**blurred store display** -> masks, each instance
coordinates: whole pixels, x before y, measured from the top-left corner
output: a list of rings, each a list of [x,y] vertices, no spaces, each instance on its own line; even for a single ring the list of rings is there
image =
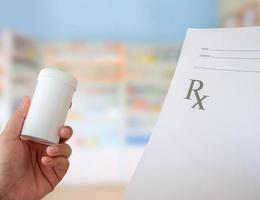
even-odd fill
[[[230,6],[228,1],[226,1],[222,0],[221,2],[220,0],[220,5],[222,14],[220,15],[221,21],[221,25],[224,27],[236,27],[251,26],[255,26],[260,25],[260,1],[258,0],[250,0],[232,1],[232,7],[231,4]]]
[[[168,88],[170,81],[175,70],[176,63],[178,59],[180,50],[180,45],[128,45],[127,49],[126,74],[125,78],[126,100],[126,142],[130,145],[144,145],[147,143],[152,131]]]
[[[35,86],[37,75],[41,67],[53,67],[68,71],[79,80],[78,88],[73,100],[73,104],[66,122],[74,128],[74,135],[70,142],[73,149],[70,171],[64,179],[63,184],[126,183],[131,177],[147,143],[151,134],[172,77],[174,73],[180,50],[180,44],[143,44],[109,43],[67,42],[60,43],[56,42],[41,43],[27,36],[9,31],[0,31],[0,100],[2,111],[0,117],[1,128],[19,102],[23,95],[31,95]]]
[[[36,78],[38,73],[40,69],[40,47],[39,42],[35,40],[28,36],[18,33],[12,31],[4,30],[0,30],[0,104],[1,108],[0,117],[0,124],[1,128],[3,125],[19,103],[23,95],[27,95],[31,96],[33,91],[34,86],[36,82]]]
[[[66,70],[73,74],[79,81],[79,87],[74,99],[72,108],[67,122],[73,126],[76,133],[71,141],[74,151],[74,155],[71,159],[71,170],[65,179],[64,183],[88,183],[127,182],[131,176],[142,154],[144,147],[148,141],[152,130],[160,110],[166,92],[175,69],[180,50],[180,45],[167,45],[163,44],[153,45],[146,44],[142,45],[138,44],[108,43],[103,44],[79,43],[74,43],[50,43],[46,45],[44,60],[46,66],[55,66]]]
[[[119,144],[123,131],[123,118],[121,117],[123,114],[124,99],[122,97],[123,90],[122,86],[124,61],[125,61],[125,50],[122,44],[97,44],[75,43],[62,43],[58,44],[50,44],[46,45],[44,60],[46,66],[55,66],[69,72],[75,76],[79,82],[79,85],[73,101],[73,106],[69,115],[68,120],[75,128],[77,134],[74,138],[74,143],[79,146],[107,146],[117,144]]]

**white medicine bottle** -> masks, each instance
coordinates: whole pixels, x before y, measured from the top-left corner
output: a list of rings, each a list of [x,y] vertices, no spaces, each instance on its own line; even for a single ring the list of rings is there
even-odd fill
[[[55,143],[59,143],[60,138],[59,135],[59,129],[64,125],[67,115],[69,109],[71,104],[73,95],[76,90],[77,85],[77,81],[74,77],[67,73],[63,71],[57,69],[51,68],[45,68],[40,71],[38,78],[38,81],[34,92],[29,110],[21,133],[21,137],[40,143],[48,145]]]

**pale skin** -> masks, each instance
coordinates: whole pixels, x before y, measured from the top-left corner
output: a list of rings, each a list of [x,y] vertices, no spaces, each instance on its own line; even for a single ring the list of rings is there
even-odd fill
[[[68,159],[71,154],[71,149],[69,145],[65,143],[72,135],[72,130],[70,127],[66,126],[61,127],[59,134],[61,138],[60,143],[48,146],[22,139],[20,137],[21,130],[30,105],[30,100],[28,97],[24,97],[20,105],[9,120],[5,128],[0,136],[0,200],[38,200],[42,198],[47,194],[53,190],[65,175],[69,167],[69,163]]]

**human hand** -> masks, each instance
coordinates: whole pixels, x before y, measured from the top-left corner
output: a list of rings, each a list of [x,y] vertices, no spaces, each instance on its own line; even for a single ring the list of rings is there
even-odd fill
[[[68,169],[69,165],[68,159],[71,154],[71,149],[69,145],[65,143],[72,135],[72,129],[67,126],[62,127],[59,132],[61,139],[59,144],[55,144],[48,146],[26,140],[21,139],[20,135],[23,125],[26,116],[30,105],[30,101],[28,97],[24,97],[22,102],[9,120],[4,130],[0,136],[0,200],[37,200],[42,198],[47,194],[52,191],[65,175]]]

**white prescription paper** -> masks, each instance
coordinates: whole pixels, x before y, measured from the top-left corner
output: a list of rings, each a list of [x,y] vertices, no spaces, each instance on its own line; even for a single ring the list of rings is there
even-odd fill
[[[260,200],[260,194],[260,27],[253,27],[249,28],[207,29],[192,29],[188,30],[176,71],[161,112],[150,141],[124,196],[124,200]]]

